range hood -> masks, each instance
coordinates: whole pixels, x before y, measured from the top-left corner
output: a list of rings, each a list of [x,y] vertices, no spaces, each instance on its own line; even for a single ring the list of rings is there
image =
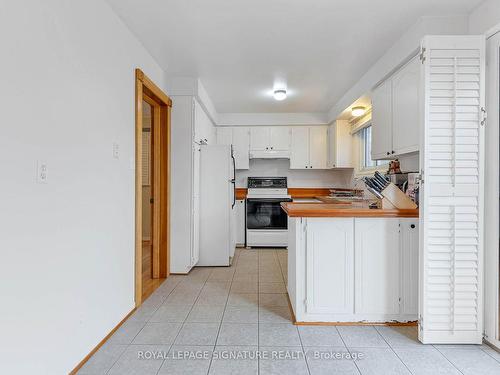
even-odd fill
[[[249,158],[252,159],[289,159],[290,157],[290,151],[286,150],[254,150],[250,150],[249,153]]]

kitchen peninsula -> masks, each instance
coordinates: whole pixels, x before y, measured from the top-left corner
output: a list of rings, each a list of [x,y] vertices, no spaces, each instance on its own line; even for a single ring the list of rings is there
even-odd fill
[[[418,310],[418,209],[397,210],[369,209],[367,202],[359,203],[328,204],[322,203],[282,203],[282,208],[288,215],[289,240],[288,253],[288,278],[287,289],[297,324],[322,322],[331,323],[382,323],[391,322],[407,323],[417,320]]]

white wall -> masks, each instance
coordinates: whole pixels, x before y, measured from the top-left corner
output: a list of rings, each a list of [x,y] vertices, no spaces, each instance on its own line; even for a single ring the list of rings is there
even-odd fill
[[[336,187],[340,188],[345,187],[350,187],[353,169],[340,170],[293,170],[289,169],[290,163],[288,159],[250,159],[250,170],[237,170],[236,175],[236,187],[247,187],[247,177],[265,177],[269,176],[278,177],[288,177],[288,187]]]
[[[134,157],[134,68],[139,67],[157,83],[163,82],[163,71],[102,0],[71,1],[57,0],[0,2],[0,43],[2,50],[0,65],[3,75],[0,93],[2,119],[0,137],[0,163],[2,171],[0,202],[0,293],[2,297],[0,367],[1,374],[66,374],[134,308],[134,171],[131,167]],[[36,160],[48,162],[48,184],[36,184]],[[120,160],[112,158],[112,141],[119,142]]]
[[[500,24],[500,0],[486,0],[478,6],[469,16],[469,34],[481,34],[485,33],[494,27]]]

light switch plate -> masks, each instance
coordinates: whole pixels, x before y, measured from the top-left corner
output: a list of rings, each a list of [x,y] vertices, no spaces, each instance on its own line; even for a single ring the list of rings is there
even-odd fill
[[[120,150],[119,143],[117,142],[113,142],[113,149],[112,147],[113,158],[118,159],[119,159],[120,155]]]
[[[48,167],[46,162],[42,161],[37,161],[37,183],[42,184],[46,184],[48,181]]]

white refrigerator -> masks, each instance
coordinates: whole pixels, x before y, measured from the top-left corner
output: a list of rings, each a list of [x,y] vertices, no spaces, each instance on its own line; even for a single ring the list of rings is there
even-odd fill
[[[235,162],[231,146],[223,145],[202,145],[200,159],[200,218],[199,257],[198,266],[230,266],[233,257],[236,243],[234,226],[235,210]]]

